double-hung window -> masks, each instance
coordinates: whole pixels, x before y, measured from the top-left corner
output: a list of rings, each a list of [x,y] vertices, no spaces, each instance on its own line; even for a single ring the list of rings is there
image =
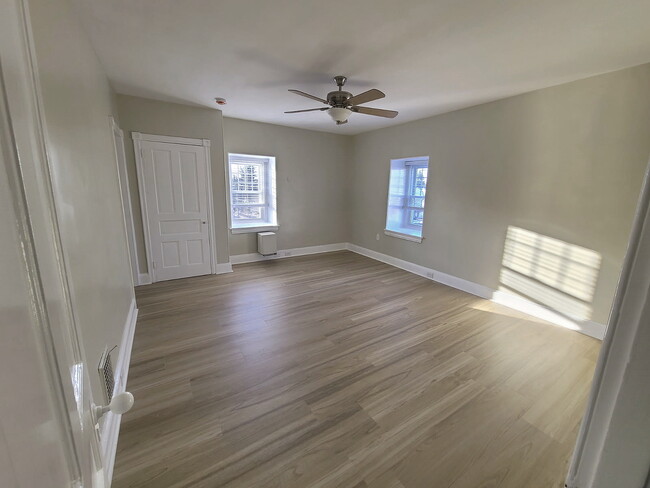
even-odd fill
[[[275,161],[275,157],[240,154],[228,154],[229,161],[230,209],[230,225],[233,233],[254,232],[277,227]]]
[[[425,208],[425,202],[428,174],[428,157],[420,157],[391,160],[386,224],[385,233],[388,235],[414,241],[421,242]]]

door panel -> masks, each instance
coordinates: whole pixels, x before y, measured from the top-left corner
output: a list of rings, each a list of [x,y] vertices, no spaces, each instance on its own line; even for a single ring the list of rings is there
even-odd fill
[[[142,170],[147,220],[146,225],[149,231],[153,281],[159,281],[208,274],[212,273],[208,200],[209,187],[206,155],[203,146],[142,141]]]
[[[76,321],[77,314],[73,301],[54,200],[58,196],[53,187],[44,136],[47,132],[38,95],[39,78],[34,70],[37,60],[30,46],[30,23],[27,6],[20,0],[0,2],[0,138],[0,296],[0,392],[0,485],[4,488],[19,487],[82,486],[89,488],[105,486],[99,440],[91,409],[93,399]]]

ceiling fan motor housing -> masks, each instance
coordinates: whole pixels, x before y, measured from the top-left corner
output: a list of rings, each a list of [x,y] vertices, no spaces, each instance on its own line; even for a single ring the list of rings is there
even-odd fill
[[[348,105],[347,101],[353,96],[350,92],[339,90],[341,91],[333,91],[328,93],[327,98],[328,103],[334,107],[345,107]]]

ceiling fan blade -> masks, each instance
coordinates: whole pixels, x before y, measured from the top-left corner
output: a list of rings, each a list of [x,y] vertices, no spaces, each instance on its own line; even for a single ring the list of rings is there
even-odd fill
[[[350,105],[357,105],[380,99],[385,97],[384,93],[377,89],[371,89],[367,91],[357,95],[349,99],[347,103]]]
[[[325,104],[328,104],[327,100],[314,96],[298,90],[293,89],[289,89],[288,91],[293,93],[299,95],[318,101],[319,101]]]
[[[328,107],[324,107],[322,108],[317,108],[300,110],[288,111],[283,112],[285,113],[298,113],[302,112],[321,111],[328,110]]]
[[[397,116],[398,112],[396,111],[381,109],[366,107],[355,107],[350,108],[354,112],[370,115],[384,117],[389,118],[393,118]]]

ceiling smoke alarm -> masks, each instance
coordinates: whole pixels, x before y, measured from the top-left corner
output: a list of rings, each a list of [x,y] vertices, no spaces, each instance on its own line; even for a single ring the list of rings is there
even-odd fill
[[[227,104],[227,102],[225,98],[217,97],[216,99],[215,97],[215,102],[219,105],[223,105]]]

